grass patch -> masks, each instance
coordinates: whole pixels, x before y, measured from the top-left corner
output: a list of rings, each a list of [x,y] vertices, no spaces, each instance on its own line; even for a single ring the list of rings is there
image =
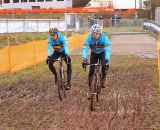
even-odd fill
[[[28,14],[0,14],[0,18],[4,18],[4,19],[8,18],[23,19],[55,19],[59,18],[64,19],[64,13],[53,13],[55,14],[51,13],[32,13]]]
[[[0,48],[7,46],[8,44],[11,45],[17,45],[27,43],[33,41],[34,39],[37,40],[46,40],[48,37],[48,33],[15,33],[13,34],[1,34],[0,37]]]
[[[63,20],[65,16],[65,13],[29,13],[27,14],[13,14],[15,15],[11,14],[0,14],[0,18],[4,18],[5,19],[9,18],[22,19],[58,19],[56,18]],[[91,16],[95,14],[97,15],[99,16],[102,15],[104,17],[106,17],[106,14],[104,13],[94,13],[94,14],[90,13],[77,13],[77,17],[83,17],[86,21],[88,18],[88,16]]]
[[[126,26],[128,27],[104,27],[104,31],[109,34],[109,33],[119,31],[132,32],[143,32],[143,30],[144,32],[143,27],[139,26],[130,26],[132,27]]]
[[[34,79],[34,77],[40,76],[42,74],[46,73],[46,75],[51,76],[52,76],[52,74],[49,69],[46,63],[44,62],[40,63],[35,66],[32,66],[30,67],[17,72],[13,73],[10,74],[6,73],[0,75],[0,83],[1,85],[5,85],[19,82],[26,79],[26,78],[30,78]],[[87,68],[87,72],[84,72],[83,68],[81,66],[81,61],[79,56],[72,56],[72,63],[73,73],[73,77],[78,77],[82,78],[85,75],[87,75],[88,70]],[[58,68],[58,63],[55,63],[55,67]],[[66,66],[64,62],[64,66],[66,69]]]
[[[0,84],[9,84],[19,82],[22,80],[26,80],[25,79],[30,77],[34,78],[35,76],[39,75],[44,72],[48,70],[48,69],[47,65],[43,62],[44,63],[37,64],[36,66],[32,66],[23,70],[13,73],[10,74],[6,73],[0,75]]]
[[[112,54],[109,72],[109,76],[111,77],[124,78],[124,79],[131,75],[150,75],[152,81],[154,86],[157,87],[158,74],[157,65],[157,61],[153,59],[147,60],[149,59],[144,59],[136,57],[132,55],[116,54]],[[0,83],[2,84],[6,84],[14,82],[18,82],[22,80],[24,80],[31,77],[33,78],[39,76],[44,73],[45,73],[50,76],[51,73],[47,66],[45,62],[43,62],[35,66],[33,66],[28,68],[14,73],[10,75],[11,74],[1,74],[0,77]],[[76,77],[81,79],[85,77],[87,80],[87,78],[89,67],[87,68],[87,72],[84,71],[81,64],[81,56],[72,56],[72,63],[73,77]],[[58,66],[57,62],[56,64],[55,63],[56,67]],[[150,73],[148,73],[148,70],[150,70]]]
[[[38,41],[36,40],[47,40],[49,35],[49,33],[15,33],[11,34],[0,34],[0,48],[6,47],[8,44],[12,46],[13,45],[18,45],[27,43],[32,41],[34,40]],[[67,35],[68,38],[72,36],[73,33],[72,32],[68,32]],[[109,33],[106,34],[109,36],[110,39],[111,37],[109,34]],[[61,32],[61,33],[65,35],[65,32]],[[84,34],[84,32],[79,33],[82,34]]]
[[[17,45],[27,43],[32,41],[34,40],[38,41],[36,40],[47,40],[47,39],[49,35],[49,33],[15,33],[11,34],[0,34],[0,48],[2,48],[8,45],[8,44],[12,46],[13,45]],[[72,34],[73,33],[68,32],[68,36],[69,38]],[[65,32],[60,32],[63,34],[65,34]]]

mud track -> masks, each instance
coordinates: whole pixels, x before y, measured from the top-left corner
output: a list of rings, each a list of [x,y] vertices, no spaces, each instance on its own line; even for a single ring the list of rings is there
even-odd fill
[[[73,60],[73,67],[72,90],[67,92],[67,98],[61,102],[58,97],[57,88],[54,84],[54,81],[52,76],[48,69],[33,77],[32,74],[25,79],[17,82],[13,82],[9,84],[0,84],[0,129],[19,130],[89,130],[154,130],[152,129],[158,130],[157,126],[159,122],[159,113],[157,113],[159,104],[156,95],[155,82],[157,79],[156,60],[152,59],[144,59],[130,55],[112,54],[112,61],[110,65],[111,66],[108,74],[108,79],[106,84],[106,88],[102,90],[101,96],[98,104],[97,102],[95,111],[90,112],[88,108],[88,100],[86,99],[87,83],[87,74],[82,70],[81,65],[80,56],[74,57],[72,58],[78,60]]]
[[[72,130],[76,129],[101,130],[147,130],[145,129],[151,130],[154,125],[155,120],[157,120],[155,113],[153,109],[154,98],[152,95],[152,89],[153,91],[152,81],[153,79],[150,74],[152,72],[148,69],[145,69],[149,71],[142,74],[133,70],[129,70],[126,68],[115,68],[110,69],[108,76],[108,80],[106,84],[106,88],[102,91],[99,103],[98,102],[94,112],[90,112],[88,108],[88,101],[86,98],[86,88],[87,80],[83,78],[86,76],[79,77],[74,75],[72,82],[72,91],[67,91],[67,98],[63,101],[61,103],[58,97],[57,88],[54,84],[54,82],[51,77],[47,78],[45,73],[39,75],[33,79],[31,77],[15,84],[11,84],[7,86],[0,86],[0,115],[0,128],[18,129],[22,129],[26,130],[31,129],[45,130],[43,129],[51,130],[55,129],[57,130],[61,129]],[[121,60],[116,59],[117,63],[116,64],[121,63]],[[125,72],[123,75],[123,71]]]

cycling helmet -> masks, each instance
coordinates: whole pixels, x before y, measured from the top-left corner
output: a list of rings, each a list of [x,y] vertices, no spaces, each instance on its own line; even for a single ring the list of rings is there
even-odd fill
[[[51,34],[49,35],[56,34],[58,33],[58,30],[55,26],[54,28],[50,28],[49,33]]]
[[[101,31],[100,25],[98,24],[94,24],[91,28],[92,33],[100,33]]]

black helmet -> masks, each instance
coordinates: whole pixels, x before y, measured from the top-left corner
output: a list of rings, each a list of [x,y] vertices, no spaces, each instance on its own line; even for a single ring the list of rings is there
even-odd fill
[[[51,34],[49,35],[56,34],[58,33],[58,30],[55,26],[54,28],[50,28],[49,33]]]

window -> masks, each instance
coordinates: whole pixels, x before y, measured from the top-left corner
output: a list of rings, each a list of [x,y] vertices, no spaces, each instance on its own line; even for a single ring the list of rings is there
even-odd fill
[[[32,9],[40,9],[40,6],[32,6]]]
[[[56,0],[59,1],[65,1],[63,0]]]
[[[35,0],[29,0],[29,2],[35,2]]]
[[[13,3],[19,3],[19,0],[13,0]]]
[[[10,0],[4,0],[4,3],[10,3]]]
[[[48,1],[53,1],[51,0],[45,0]]]
[[[44,0],[37,0],[37,2],[44,2]]]
[[[27,2],[27,0],[21,0],[21,2]]]

